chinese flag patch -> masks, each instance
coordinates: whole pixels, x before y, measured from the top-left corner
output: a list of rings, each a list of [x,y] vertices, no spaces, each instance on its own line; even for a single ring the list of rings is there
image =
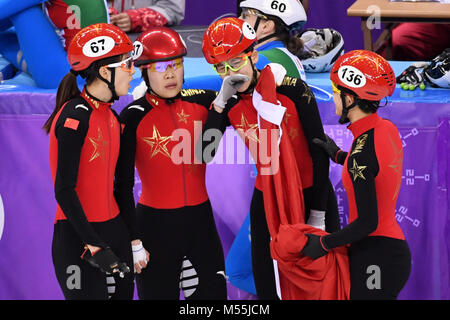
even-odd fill
[[[69,118],[67,118],[65,122],[64,127],[66,127],[71,129],[76,130],[78,129],[79,121],[75,119]]]

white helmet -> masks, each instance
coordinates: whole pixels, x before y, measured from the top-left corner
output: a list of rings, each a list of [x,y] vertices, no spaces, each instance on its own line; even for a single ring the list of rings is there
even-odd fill
[[[307,17],[304,8],[299,0],[245,0],[240,3],[240,8],[250,8],[255,9],[267,15],[275,16],[281,19],[287,26],[291,26],[295,23],[301,23],[302,25],[307,22]]]
[[[304,51],[302,54],[301,62],[306,72],[326,72],[331,70],[332,66],[339,56],[344,53],[344,43],[342,35],[338,31],[329,28],[321,29],[311,29],[306,30],[299,36],[303,43],[304,47]]]

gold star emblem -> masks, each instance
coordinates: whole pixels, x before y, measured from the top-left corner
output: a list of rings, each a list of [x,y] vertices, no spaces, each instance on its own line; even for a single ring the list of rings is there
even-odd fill
[[[359,56],[358,56],[351,61],[351,63],[353,63],[359,60],[363,59],[367,59],[371,61],[375,66],[376,68],[377,73],[379,69],[379,65],[380,61],[377,57],[370,57],[361,55]]]
[[[305,90],[301,97],[305,97],[309,100],[308,101],[307,103],[309,104],[312,98],[313,100],[314,96],[312,92],[306,84],[304,82],[304,86]]]
[[[290,114],[286,111],[284,119],[286,124],[288,123],[288,118],[292,115]]]
[[[299,129],[294,128],[290,128],[289,133],[289,135],[292,141],[294,139],[299,135],[298,130]]]
[[[355,159],[353,159],[353,167],[348,170],[353,174],[353,178],[355,182],[358,177],[363,179],[364,181],[365,179],[363,173],[362,173],[367,166],[358,166],[358,165]]]
[[[360,55],[356,56],[350,63],[352,64],[358,61],[359,60],[360,60],[367,57]]]
[[[100,157],[102,161],[102,163],[105,159],[105,149],[108,143],[106,140],[103,140],[103,136],[101,131],[99,127],[98,129],[98,136],[97,138],[93,138],[89,137],[89,141],[90,141],[94,148],[94,150],[90,158],[89,162],[91,162],[97,158]]]
[[[171,141],[172,136],[161,136],[158,130],[154,124],[153,129],[153,136],[151,137],[146,137],[142,138],[143,141],[150,145],[151,149],[151,154],[150,158],[152,158],[159,153],[161,153],[166,156],[170,158],[170,154],[167,148],[167,144]]]
[[[354,149],[353,150],[350,155],[353,155],[361,152],[362,151],[365,144],[367,140],[368,136],[369,135],[365,134],[361,136],[356,140],[356,145]]]
[[[99,34],[101,29],[100,28],[100,24],[95,24],[94,27],[95,31],[96,29],[97,34]]]
[[[236,126],[236,130],[242,137],[243,135],[244,143],[247,138],[256,142],[259,142],[256,129],[258,128],[258,124],[249,124],[245,117],[243,113],[241,115],[241,124],[237,125]]]
[[[187,118],[191,115],[185,114],[184,115],[184,111],[182,108],[181,113],[177,113],[178,119],[179,122],[183,122],[187,124]]]

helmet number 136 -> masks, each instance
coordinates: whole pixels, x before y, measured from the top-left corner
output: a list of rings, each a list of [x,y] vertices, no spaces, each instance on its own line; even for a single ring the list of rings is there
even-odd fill
[[[342,66],[339,68],[338,75],[339,77],[342,82],[351,87],[358,88],[362,87],[366,84],[366,79],[364,75],[361,71],[356,68],[352,66]]]

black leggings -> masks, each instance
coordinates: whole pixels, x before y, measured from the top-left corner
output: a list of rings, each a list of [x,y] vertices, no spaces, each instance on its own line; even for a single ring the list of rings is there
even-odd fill
[[[200,205],[183,207],[176,209],[156,209],[139,204],[137,206],[137,214],[138,224],[141,230],[143,244],[150,254],[149,265],[136,277],[139,299],[174,300],[178,300],[180,296],[180,285],[186,299],[206,299],[223,300],[227,299],[224,256],[221,242],[216,227],[210,202],[206,201]]]
[[[117,275],[107,275],[83,260],[80,257],[84,250],[84,245],[72,226],[67,220],[61,220],[55,223],[52,246],[52,257],[57,279],[65,297],[68,300],[105,300],[109,298],[115,300],[129,300],[133,299],[134,290],[133,263],[131,246],[131,242],[128,230],[120,217],[104,222],[91,223],[98,235],[110,246],[112,250],[119,258],[121,262],[126,262],[132,271],[121,278]]]
[[[351,285],[350,300],[395,300],[409,278],[411,267],[411,256],[408,244],[405,240],[396,239],[385,237],[373,236],[375,237],[368,237],[356,243],[352,244],[349,250]]]
[[[255,285],[257,295],[260,300],[275,300],[279,299],[277,294],[274,270],[273,260],[270,253],[270,236],[266,220],[263,198],[263,193],[257,189],[254,189],[250,211],[251,238],[252,258],[252,266]],[[333,188],[329,181],[329,194],[325,218],[326,232],[333,232],[340,229],[340,222],[336,199]],[[305,221],[309,219],[311,191],[310,188],[303,191],[305,207]]]

